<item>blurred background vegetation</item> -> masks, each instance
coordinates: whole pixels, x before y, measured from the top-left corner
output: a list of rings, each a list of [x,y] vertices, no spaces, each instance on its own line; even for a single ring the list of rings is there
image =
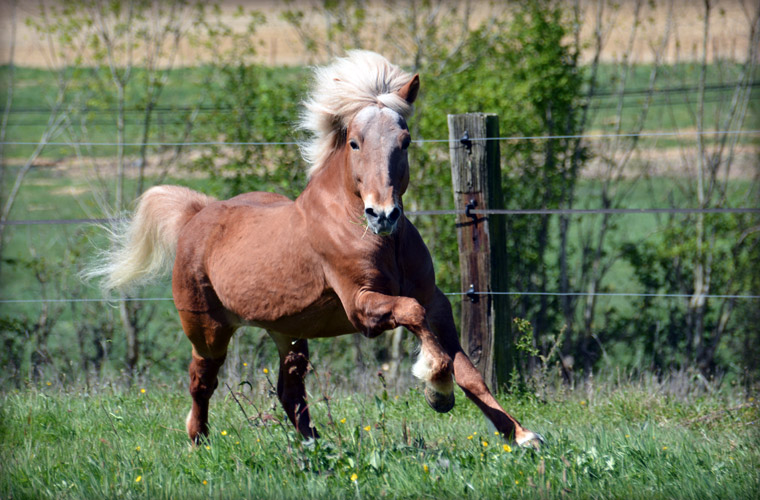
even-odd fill
[[[140,379],[182,384],[190,352],[170,300],[142,300],[170,297],[169,280],[117,305],[100,302],[97,289],[77,276],[104,241],[103,229],[87,224],[11,225],[13,220],[99,218],[122,214],[145,189],[157,183],[181,184],[224,199],[249,190],[269,190],[295,198],[307,182],[294,125],[311,78],[308,62],[319,63],[353,48],[373,49],[421,76],[422,89],[410,127],[414,139],[446,139],[446,114],[473,112],[497,113],[502,137],[553,137],[501,140],[504,208],[758,208],[760,125],[757,94],[760,9],[752,1],[710,1],[695,7],[679,1],[495,2],[329,0],[291,3],[277,9],[266,3],[212,6],[179,0],[108,2],[79,0],[37,5],[6,3],[9,60],[0,70],[2,113],[0,263],[0,362],[4,387],[54,380],[61,384],[130,383]],[[548,376],[572,385],[595,375],[679,377],[709,387],[757,384],[760,347],[760,300],[737,296],[760,296],[760,216],[756,213],[497,216],[508,229],[509,291],[558,294],[513,296],[512,310],[519,321],[520,369],[511,387],[542,388]],[[313,362],[350,390],[380,370],[399,388],[408,386],[413,337],[398,331],[369,342],[358,335],[312,342]],[[405,203],[407,211],[454,208],[446,142],[418,142],[410,150],[412,177]],[[461,292],[453,216],[411,216],[434,255],[438,284],[445,292]],[[276,353],[263,332],[248,327],[235,336],[224,374],[234,380],[253,367],[276,366]],[[17,26],[37,36],[41,64],[14,57]],[[273,39],[280,52],[300,53],[300,61],[273,62]],[[451,296],[458,315],[460,298]]]

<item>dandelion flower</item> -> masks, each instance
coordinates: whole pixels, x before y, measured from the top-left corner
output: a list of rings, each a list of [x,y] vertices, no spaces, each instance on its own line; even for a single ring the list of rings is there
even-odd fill
[[[141,449],[141,448],[142,447],[138,446],[134,449],[139,452]]]
[[[515,484],[518,485],[519,484],[519,480],[515,480]]]
[[[364,430],[368,432],[371,430],[371,426],[369,425],[368,425],[364,427]]]
[[[496,430],[495,432],[494,430],[494,435],[499,436],[499,434],[500,434],[498,430]]]
[[[353,473],[350,478],[350,480],[354,482],[357,481],[358,477],[359,476],[355,473]]]
[[[236,441],[235,444],[238,445],[241,443],[238,441]]]
[[[222,436],[226,436],[227,435],[227,431],[226,430],[222,430],[221,433]]]
[[[473,435],[469,435],[467,438],[468,440],[472,440],[473,439]]]
[[[142,478],[142,477],[140,474],[135,480],[136,484],[137,483],[141,482]]]
[[[141,388],[140,391],[141,395],[142,394],[146,393],[146,389],[145,388]]]
[[[210,450],[210,446],[208,445],[206,445],[205,448],[206,450]]]
[[[269,372],[270,371],[266,368],[264,368],[263,371],[264,374],[268,374]]]
[[[631,436],[628,434],[626,434],[625,437],[628,438]]]
[[[207,485],[208,483],[208,481],[204,479],[202,482],[203,485]]]
[[[663,446],[662,451],[663,449],[663,451],[668,449],[668,447],[667,446]]]
[[[342,418],[340,421],[340,423],[345,424],[346,422],[346,418]]]
[[[510,446],[511,445],[505,444],[503,446],[503,450],[508,453],[510,453],[512,450]]]
[[[483,447],[487,447],[488,446],[488,442],[486,441],[482,441],[482,445]]]
[[[429,473],[429,468],[427,464],[423,464],[423,469],[425,473]]]
[[[580,405],[584,405],[587,403],[585,401],[581,401],[580,404]]]

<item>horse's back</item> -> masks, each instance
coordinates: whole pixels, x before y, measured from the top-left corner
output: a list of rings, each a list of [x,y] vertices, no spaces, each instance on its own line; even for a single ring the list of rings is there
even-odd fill
[[[269,192],[249,192],[241,194],[223,202],[229,205],[245,205],[253,207],[275,207],[288,205],[293,203],[293,201],[283,195]]]

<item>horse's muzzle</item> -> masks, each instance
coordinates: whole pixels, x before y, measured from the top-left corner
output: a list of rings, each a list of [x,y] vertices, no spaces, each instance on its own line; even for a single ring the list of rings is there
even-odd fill
[[[383,210],[377,210],[372,207],[367,207],[365,210],[365,215],[369,228],[376,234],[382,236],[387,236],[393,234],[396,230],[398,221],[400,218],[402,213],[400,207],[394,206],[391,210],[387,212]]]

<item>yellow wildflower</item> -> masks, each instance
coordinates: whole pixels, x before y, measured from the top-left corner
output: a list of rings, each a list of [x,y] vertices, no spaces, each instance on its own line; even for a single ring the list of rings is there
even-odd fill
[[[140,474],[135,480],[136,484],[137,483],[141,482],[142,478],[142,477]]]
[[[139,452],[141,449],[141,448],[142,447],[138,446],[134,449]]]
[[[368,425],[364,427],[364,430],[368,432],[371,430],[371,426],[369,425]]]
[[[249,366],[248,365],[247,362],[244,362],[243,365],[245,367]]]
[[[207,446],[206,444],[205,449],[210,450],[210,446],[208,444]]]
[[[355,473],[353,473],[350,478],[350,480],[356,482],[358,478],[358,475]]]
[[[346,418],[342,418],[340,421],[340,423],[344,424],[345,422],[346,424]]]
[[[663,451],[668,449],[668,447],[667,446],[663,446],[662,451],[663,449]]]
[[[585,401],[581,401],[580,404],[580,405],[584,405],[587,403]]]
[[[427,464],[423,464],[423,469],[425,473],[429,473],[429,468]]]
[[[631,436],[628,434],[626,434],[625,437],[628,438]]]
[[[487,447],[488,446],[488,442],[486,441],[482,441],[482,445],[483,447]]]
[[[511,448],[508,444],[504,444],[503,446],[503,450],[508,453],[509,453],[513,450]]]
[[[51,382],[46,382],[48,383],[45,385],[50,386],[53,384]]]
[[[515,484],[518,485],[519,484],[519,480],[515,480]]]
[[[227,435],[227,431],[226,430],[222,430],[221,433],[222,436],[226,436]]]
[[[499,434],[500,434],[498,430],[496,430],[495,432],[494,430],[494,435],[499,436]]]
[[[267,368],[264,368],[263,371],[264,374],[268,374],[269,372]]]
[[[203,485],[207,485],[208,484],[207,480],[204,479],[202,482]]]
[[[472,440],[473,439],[473,435],[469,435],[467,438],[468,440]]]

